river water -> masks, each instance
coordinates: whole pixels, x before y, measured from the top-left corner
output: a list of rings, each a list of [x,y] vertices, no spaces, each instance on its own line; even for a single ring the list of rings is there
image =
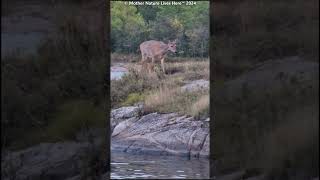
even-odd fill
[[[193,158],[189,159],[188,157],[168,156],[139,155],[136,155],[119,152],[111,152],[111,179],[209,179],[209,160],[205,158]]]
[[[119,63],[115,65],[112,65],[110,70],[111,80],[117,80],[121,79],[124,75],[128,73],[128,69],[122,66],[124,65]]]

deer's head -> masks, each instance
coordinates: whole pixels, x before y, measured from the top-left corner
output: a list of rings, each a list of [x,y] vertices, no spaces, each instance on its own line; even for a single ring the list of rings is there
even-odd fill
[[[168,50],[174,53],[176,53],[176,41],[178,40],[173,40],[175,41],[169,41],[168,44]]]

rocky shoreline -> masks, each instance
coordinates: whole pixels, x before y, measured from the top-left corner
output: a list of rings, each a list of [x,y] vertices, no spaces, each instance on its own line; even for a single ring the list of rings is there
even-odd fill
[[[111,145],[111,151],[119,151],[137,154],[168,155],[207,157],[209,156],[210,137],[209,130],[209,125],[208,118],[206,121],[202,120],[196,120],[192,117],[182,116],[176,113],[166,113],[168,114],[152,113],[143,115],[142,108],[141,106],[131,106],[127,107],[120,107],[122,108],[112,110],[111,115],[111,126],[112,130]]]

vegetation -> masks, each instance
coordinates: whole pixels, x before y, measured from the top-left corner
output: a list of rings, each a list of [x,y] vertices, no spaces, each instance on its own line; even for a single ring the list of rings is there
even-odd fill
[[[197,5],[191,6],[141,6],[125,5],[124,2],[116,1],[111,1],[111,43],[112,51],[120,53],[136,53],[141,42],[152,39],[162,41],[178,39],[178,51],[180,56],[197,57],[208,57],[209,41],[209,2],[197,2]]]
[[[208,90],[195,92],[183,92],[180,90],[183,85],[192,80],[204,79],[209,80],[209,64],[208,60],[209,30],[209,2],[198,2],[193,6],[141,6],[127,5],[123,2],[111,1],[111,43],[112,53],[111,57],[112,63],[121,62],[127,62],[131,72],[119,80],[111,82],[111,107],[114,108],[126,105],[132,105],[139,102],[144,102],[145,112],[178,112],[200,118],[208,117]],[[174,57],[169,56],[166,60],[166,75],[162,74],[160,66],[155,66],[155,72],[151,74],[141,71],[146,68],[132,63],[139,62],[141,58],[137,51],[141,42],[152,39],[166,42],[169,40],[178,39],[178,54]],[[190,108],[197,106],[197,108],[192,109]]]
[[[111,81],[111,107],[116,108],[125,105],[132,105],[139,102],[144,102],[145,113],[152,112],[161,112],[165,113],[172,112],[177,112],[199,118],[203,118],[208,117],[209,105],[209,91],[207,90],[192,92],[182,92],[180,88],[188,82],[198,79],[204,79],[209,80],[209,62],[206,58],[201,61],[192,61],[192,59],[184,58],[185,59],[175,62],[166,63],[166,70],[168,74],[165,77],[160,70],[160,65],[156,66],[156,72],[149,74],[147,72],[143,73],[139,67],[134,67],[140,65],[127,65],[132,68],[129,73],[119,80]]]

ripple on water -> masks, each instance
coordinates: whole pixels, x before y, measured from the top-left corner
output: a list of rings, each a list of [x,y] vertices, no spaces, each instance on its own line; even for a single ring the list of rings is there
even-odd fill
[[[164,156],[136,155],[121,153],[117,153],[111,152],[111,179],[131,179],[135,178],[144,179],[148,179],[152,178],[159,179],[167,179],[171,178],[178,179],[209,179],[209,163],[208,159],[191,159],[179,157],[171,156]]]

